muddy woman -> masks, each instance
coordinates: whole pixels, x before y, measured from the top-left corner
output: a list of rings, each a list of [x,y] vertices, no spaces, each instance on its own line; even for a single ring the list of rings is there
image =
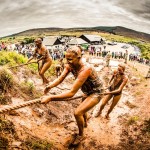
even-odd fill
[[[61,101],[61,99],[70,98],[74,96],[80,88],[82,88],[81,89],[85,96],[83,99],[82,103],[77,107],[74,113],[75,118],[78,126],[79,132],[75,137],[73,142],[71,143],[74,145],[79,144],[84,138],[84,128],[87,124],[86,119],[86,113],[92,108],[100,101],[101,97],[100,95],[102,91],[103,87],[103,85],[98,76],[95,70],[88,64],[83,62],[81,58],[81,48],[77,46],[73,46],[73,47],[68,48],[66,52],[66,58],[67,62],[61,75],[46,87],[44,91],[45,95],[51,88],[55,87],[61,83],[66,77],[70,72],[74,75],[75,79],[71,89],[68,91],[57,95],[43,96],[41,99],[41,103],[47,103],[51,101]]]
[[[95,116],[96,117],[98,117],[101,113],[105,106],[107,104],[110,99],[112,99],[112,102],[110,107],[105,117],[108,119],[109,118],[109,114],[111,113],[113,109],[117,104],[121,97],[122,93],[122,91],[128,80],[128,78],[125,74],[124,72],[125,70],[125,65],[122,63],[121,62],[118,66],[118,69],[114,71],[112,76],[109,82],[109,86],[110,85],[107,92],[106,92],[103,94],[107,96],[104,96],[101,102],[101,104],[99,110]]]
[[[49,53],[49,52],[46,47],[42,44],[42,40],[41,38],[37,38],[36,40],[35,38],[35,43],[36,47],[33,54],[29,59],[27,62],[27,63],[31,61],[33,59],[37,59],[38,66],[38,70],[39,74],[41,77],[43,81],[43,85],[44,84],[50,83],[49,82],[44,75],[44,74],[50,67],[52,63],[52,59]],[[40,64],[41,61],[41,66]]]

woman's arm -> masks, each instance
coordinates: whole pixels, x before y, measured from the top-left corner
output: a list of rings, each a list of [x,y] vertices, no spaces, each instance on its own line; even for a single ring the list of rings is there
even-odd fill
[[[38,60],[37,58],[37,62],[38,62],[45,58],[45,56],[40,57]]]
[[[104,93],[104,95],[111,94],[116,94],[121,92],[126,84],[128,80],[128,78],[126,76],[123,80],[122,84],[120,86],[117,90],[112,90],[114,91]]]
[[[43,103],[47,103],[47,102],[55,100],[53,101],[61,101],[62,97],[63,99],[73,97],[79,89],[84,83],[87,79],[91,73],[91,69],[87,68],[89,69],[85,69],[81,72],[79,74],[72,87],[69,91],[56,95],[52,95],[44,97],[41,102]]]
[[[58,85],[63,82],[63,81],[69,73],[70,72],[68,67],[65,67],[61,75],[47,86],[46,87],[44,90],[44,93],[47,94],[50,89],[57,86]]]
[[[35,57],[32,56],[28,59],[27,63],[28,63]]]
[[[117,71],[115,70],[113,73],[112,77],[110,78],[112,79],[110,79],[108,84],[110,85],[112,81],[113,80],[115,75],[116,75]]]
[[[33,55],[28,59],[27,63],[31,61],[36,55],[36,49],[35,47]]]
[[[112,76],[108,83],[110,87],[111,82],[114,78],[114,75],[112,75]]]

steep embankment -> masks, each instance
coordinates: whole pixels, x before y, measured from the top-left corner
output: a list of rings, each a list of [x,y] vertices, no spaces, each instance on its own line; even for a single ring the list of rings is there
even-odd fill
[[[121,150],[134,149],[148,150],[150,146],[150,114],[149,104],[150,102],[150,96],[149,92],[150,86],[150,79],[144,79],[141,74],[129,65],[126,70],[126,73],[129,77],[129,81],[123,92],[122,97],[118,104],[110,115],[110,120],[106,120],[104,116],[110,105],[110,103],[107,105],[100,117],[94,119],[93,115],[95,108],[94,108],[88,113],[89,119],[87,128],[85,128],[85,139],[75,149],[99,150],[112,149],[116,150],[121,149]],[[11,149],[15,147],[23,149],[57,149],[62,150],[67,149],[68,141],[72,138],[71,134],[77,131],[77,126],[73,114],[76,107],[80,104],[81,100],[79,99],[74,101],[62,102],[51,102],[46,105],[38,104],[18,109],[4,114],[0,114],[0,147]],[[6,81],[11,73],[13,84],[10,84],[11,82],[5,82],[5,91],[1,86],[1,96],[9,94],[9,100],[5,96],[6,103],[0,105],[1,108],[7,105],[18,104],[28,100],[34,99],[36,97],[40,97],[44,88],[40,79],[36,72],[29,72],[28,67],[22,67],[21,69],[5,72],[6,77]],[[60,93],[70,89],[72,83],[75,79],[70,75],[58,88],[54,88],[49,92],[52,94]],[[103,81],[107,82],[111,75],[112,71],[105,68],[98,73]],[[27,85],[23,91],[20,84],[25,82],[29,82],[33,84],[31,89],[27,91]],[[48,79],[52,81],[57,77],[51,76]],[[80,95],[81,91],[77,94]],[[14,91],[10,89],[16,89]],[[0,102],[3,102],[2,98]],[[6,85],[11,85],[10,87]]]

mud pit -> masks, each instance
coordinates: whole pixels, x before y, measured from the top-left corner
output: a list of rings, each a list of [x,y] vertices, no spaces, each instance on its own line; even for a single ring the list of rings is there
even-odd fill
[[[68,142],[72,134],[78,131],[76,123],[73,115],[76,107],[80,104],[81,100],[79,100],[64,102],[51,102],[46,105],[37,104],[32,106],[23,108],[16,110],[17,115],[12,116],[10,115],[6,117],[15,124],[16,131],[21,141],[25,140],[29,136],[35,137],[52,142],[55,148],[53,149],[63,150],[68,149]],[[97,150],[101,149],[103,150],[112,148],[116,146],[121,142],[122,124],[121,117],[132,114],[138,109],[132,109],[126,104],[130,103],[130,104],[134,103],[135,99],[132,95],[128,87],[123,90],[122,96],[119,102],[110,115],[110,119],[108,120],[104,118],[104,116],[110,105],[110,101],[106,106],[101,114],[98,118],[94,118],[93,115],[96,111],[98,105],[88,112],[88,117],[89,115],[88,125],[85,129],[85,139],[81,142],[79,146],[75,148],[80,150],[84,149],[89,150]],[[54,88],[49,92],[53,93],[60,93],[70,88],[73,81],[73,76],[69,75],[67,79],[61,84],[60,88]],[[101,79],[105,80],[106,75],[110,77],[112,71],[107,69],[108,68],[103,68],[103,60],[101,60],[100,65],[96,68],[101,78]],[[39,90],[43,90],[45,86],[41,86],[41,80],[37,80],[33,76],[30,80],[34,81],[35,87]],[[14,97],[12,99],[13,104],[18,104],[24,100]],[[115,61],[111,61],[112,70],[117,67]],[[80,91],[75,95],[80,95],[83,93]],[[93,65],[94,58],[89,62]],[[98,61],[98,59],[95,59],[96,64]]]

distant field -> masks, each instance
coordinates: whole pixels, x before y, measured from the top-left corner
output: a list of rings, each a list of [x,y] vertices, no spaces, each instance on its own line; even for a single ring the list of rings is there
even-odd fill
[[[36,37],[53,36],[55,35],[60,36],[58,35],[67,36],[74,36],[78,37],[83,34],[94,34],[99,35],[103,37],[107,40],[115,41],[118,42],[127,43],[135,45],[141,49],[142,56],[145,58],[149,58],[150,60],[150,41],[143,41],[143,40],[136,37],[134,38],[129,37],[125,36],[117,35],[111,33],[96,31],[91,31],[81,29],[77,29],[77,31],[74,29],[68,29],[67,31],[62,29],[58,29],[49,30],[39,29],[37,30],[30,30],[19,33],[13,36],[5,37],[6,38],[1,38],[0,42],[13,43],[20,42],[24,41],[28,39],[35,39]],[[107,28],[108,32],[111,30],[112,32],[112,28]]]

